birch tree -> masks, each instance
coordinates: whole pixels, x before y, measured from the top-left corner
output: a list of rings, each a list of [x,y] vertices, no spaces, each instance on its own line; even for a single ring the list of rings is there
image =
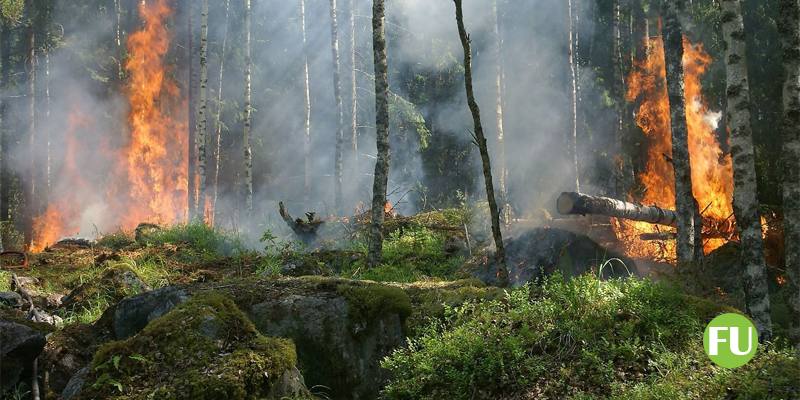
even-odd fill
[[[783,122],[782,126],[783,144],[783,200],[785,261],[788,278],[787,289],[789,296],[790,319],[789,336],[800,352],[800,168],[800,97],[800,3],[796,0],[781,0],[778,24],[783,54],[783,66],[785,75],[783,89]]]
[[[344,119],[343,104],[341,92],[341,72],[337,16],[337,7],[336,0],[330,0],[331,36],[331,45],[333,61],[333,73],[334,95],[337,112],[337,127],[336,136],[334,177],[335,207],[337,212],[342,212],[343,202],[342,186],[343,182],[343,163],[344,129]]]
[[[250,142],[252,119],[252,59],[251,26],[251,0],[244,0],[245,12],[245,89],[244,112],[243,146],[244,164],[244,176],[245,206],[247,214],[251,214],[253,210],[253,184],[252,161],[252,151]]]
[[[574,39],[575,35],[574,13],[573,0],[567,0],[569,23],[568,21],[569,52],[569,64],[571,79],[571,123],[572,123],[569,140],[569,148],[571,159],[572,167],[574,175],[574,187],[576,192],[580,192],[580,184],[577,136],[578,124],[577,116],[578,90],[576,61],[576,44]]]
[[[205,220],[206,186],[206,150],[208,119],[207,111],[208,93],[208,67],[207,63],[208,45],[208,19],[209,7],[208,0],[202,0],[201,11],[200,48],[200,61],[199,98],[197,110],[197,146],[198,158],[197,162],[198,180],[198,198],[197,215],[201,220]]]
[[[466,30],[463,19],[462,0],[454,0],[456,11],[456,18],[460,40],[463,48],[464,56],[465,86],[468,105],[473,119],[474,131],[474,140],[479,150],[481,157],[485,186],[491,217],[492,233],[496,248],[497,278],[498,286],[508,286],[508,273],[505,263],[505,252],[500,225],[499,211],[494,191],[494,186],[491,167],[491,161],[489,155],[486,138],[482,126],[479,107],[475,99],[473,87],[472,70],[471,40]]]
[[[754,321],[759,332],[760,340],[769,340],[772,334],[769,299],[761,225],[758,207],[754,149],[752,139],[749,89],[744,28],[740,0],[722,0],[722,25],[725,44],[726,88],[727,101],[726,118],[730,134],[734,179],[734,210],[741,243],[741,260],[745,270],[745,289],[747,309]]]
[[[665,10],[663,31],[666,66],[666,75],[670,110],[672,141],[672,162],[675,178],[676,209],[678,216],[677,258],[679,263],[685,263],[698,261],[700,251],[697,247],[700,225],[698,227],[699,215],[698,207],[692,191],[692,181],[689,155],[687,122],[686,118],[683,61],[683,37],[682,30],[677,14],[682,11],[683,0],[665,1]]]
[[[189,117],[188,132],[188,160],[187,165],[188,169],[187,173],[188,209],[188,216],[190,220],[194,219],[197,213],[197,189],[196,185],[197,161],[197,89],[195,85],[197,81],[195,65],[194,21],[195,1],[189,1],[187,4],[187,28],[188,32],[187,41],[188,69],[188,113]]]
[[[374,175],[368,255],[368,267],[377,267],[382,260],[383,236],[382,228],[385,216],[384,206],[387,200],[387,192],[390,157],[389,134],[389,90],[387,52],[385,34],[385,0],[373,0],[373,14],[372,18],[373,36],[373,50],[376,120],[376,134],[377,156]]]
[[[360,181],[359,172],[358,135],[358,117],[357,68],[357,62],[356,55],[357,43],[356,24],[357,0],[350,0],[350,43],[351,83],[351,119],[350,123],[351,135],[351,145],[353,169],[356,181]]]
[[[499,170],[499,184],[500,196],[502,204],[502,211],[503,221],[506,225],[510,224],[510,209],[507,184],[508,172],[506,158],[506,151],[504,121],[503,99],[504,77],[505,70],[503,60],[503,39],[501,33],[498,9],[498,0],[493,0],[492,7],[494,23],[495,55],[495,117],[497,136],[497,149]]]
[[[305,0],[300,0],[300,23],[302,37],[303,67],[304,97],[304,127],[303,140],[304,162],[304,198],[306,202],[310,199],[311,188],[311,114],[312,110],[311,105],[309,71],[309,51],[307,41],[305,14]]]
[[[220,51],[220,61],[218,83],[216,104],[217,106],[215,116],[215,141],[214,164],[213,187],[212,209],[214,214],[216,214],[219,189],[219,176],[222,144],[222,125],[221,116],[223,104],[223,97],[225,62],[227,45],[230,26],[230,0],[225,0],[225,29]]]

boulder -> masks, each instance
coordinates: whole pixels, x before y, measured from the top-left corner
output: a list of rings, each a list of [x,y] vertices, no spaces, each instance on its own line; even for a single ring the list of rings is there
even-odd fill
[[[114,309],[106,311],[113,313],[113,318],[112,327],[114,335],[117,339],[124,339],[132,336],[146,327],[148,323],[164,315],[178,305],[188,300],[189,296],[185,290],[175,287],[166,287],[124,299],[118,303]]]
[[[24,303],[22,296],[15,292],[7,291],[9,292],[0,292],[0,306],[4,306],[14,308],[20,308]]]
[[[325,395],[332,399],[376,399],[387,378],[386,371],[380,368],[380,360],[405,343],[404,321],[411,313],[410,299],[402,289],[386,285],[326,278],[302,278],[298,279],[285,279],[257,285],[257,292],[249,290],[254,296],[238,294],[243,288],[231,288],[232,294],[245,312],[249,315],[258,330],[268,336],[286,337],[293,340],[297,347],[300,368],[309,386],[326,388]]]
[[[530,282],[535,282],[557,271],[567,277],[577,276],[587,272],[602,273],[602,278],[625,277],[637,274],[637,269],[634,261],[601,246],[587,236],[553,228],[537,228],[505,241],[505,247],[510,283],[514,288]],[[489,284],[495,284],[497,267],[493,259],[484,257],[467,265],[468,273]]]
[[[155,398],[205,400],[228,399],[235,400],[296,398],[309,395],[296,368],[295,346],[287,339],[267,337],[258,332],[252,323],[227,296],[218,292],[208,291],[200,293],[161,317],[154,320],[137,334],[127,339],[103,344],[96,353],[92,366],[76,399],[95,399],[121,395],[130,400]],[[71,393],[79,382],[73,382],[68,385]]]
[[[45,325],[27,321],[9,313],[3,313],[0,317],[0,361],[0,394],[18,383],[21,377],[29,375],[33,361],[37,359],[43,350],[46,342],[46,335],[51,329]]]

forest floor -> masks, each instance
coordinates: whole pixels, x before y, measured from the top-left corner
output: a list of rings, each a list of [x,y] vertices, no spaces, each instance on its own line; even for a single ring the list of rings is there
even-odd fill
[[[194,224],[156,229],[136,235],[122,232],[104,236],[89,246],[59,245],[30,256],[29,269],[0,271],[0,292],[13,291],[12,271],[39,310],[58,317],[55,327],[36,326],[47,339],[39,361],[44,398],[189,399],[311,398],[462,399],[607,398],[635,399],[800,398],[800,362],[783,339],[762,346],[753,362],[733,371],[713,366],[703,352],[702,333],[706,323],[720,312],[742,308],[737,282],[715,280],[731,258],[721,251],[697,271],[679,270],[657,283],[647,278],[603,279],[597,265],[585,266],[577,273],[563,263],[581,263],[575,249],[585,252],[586,245],[556,249],[557,261],[531,252],[537,246],[527,246],[516,256],[532,263],[554,262],[555,266],[533,265],[547,275],[529,274],[530,283],[506,290],[485,284],[476,271],[492,257],[477,233],[466,230],[464,210],[448,210],[389,221],[382,266],[370,270],[365,263],[366,243],[358,229],[348,230],[347,235],[311,248],[264,233],[262,250],[246,249],[235,235]],[[13,383],[4,372],[2,389],[9,398],[30,398],[29,359],[16,366],[21,372]],[[23,303],[1,305],[1,320],[19,322],[31,305]],[[541,231],[520,236],[541,243]]]

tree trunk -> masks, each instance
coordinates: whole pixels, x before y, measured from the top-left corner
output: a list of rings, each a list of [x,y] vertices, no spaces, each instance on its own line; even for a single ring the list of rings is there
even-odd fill
[[[27,93],[28,99],[28,158],[29,156],[28,165],[29,170],[27,174],[28,179],[27,186],[26,212],[27,216],[25,223],[24,235],[26,243],[31,243],[33,237],[32,226],[32,222],[38,211],[37,201],[38,189],[36,183],[37,178],[35,157],[37,124],[36,117],[36,36],[32,18],[28,33],[28,75],[27,79],[28,89]],[[31,9],[35,5],[31,0],[28,5]]]
[[[574,17],[573,0],[567,0],[569,21],[568,25],[569,37],[569,64],[571,76],[571,117],[572,129],[570,133],[568,148],[570,152],[572,167],[574,175],[575,191],[580,192],[580,179],[579,175],[580,171],[578,155],[577,132],[578,128],[577,111],[578,94],[577,71],[575,63],[576,56],[575,51],[575,43],[574,38],[575,34]]]
[[[343,176],[343,155],[344,133],[344,123],[343,104],[341,92],[341,77],[338,29],[336,0],[330,0],[331,36],[331,44],[333,60],[333,74],[334,94],[337,111],[337,124],[335,154],[334,180],[335,202],[335,208],[337,213],[343,212],[343,196],[342,192]]]
[[[734,179],[734,212],[739,230],[741,245],[741,259],[745,269],[745,289],[747,309],[758,329],[760,340],[769,340],[772,334],[768,288],[760,217],[758,207],[754,149],[752,139],[749,86],[748,79],[745,36],[740,0],[722,0],[722,24],[725,43],[725,61],[727,82],[727,101],[726,118],[730,134]]]
[[[312,163],[311,154],[311,104],[310,89],[309,66],[308,57],[309,59],[309,51],[307,42],[307,38],[305,18],[305,0],[300,0],[300,15],[303,52],[303,71],[304,93],[304,129],[303,140],[304,162],[304,198],[307,203],[310,200]]]
[[[208,49],[208,15],[209,11],[208,0],[203,0],[201,12],[200,53],[200,80],[199,101],[197,115],[197,144],[198,158],[197,162],[198,180],[198,200],[197,213],[195,217],[205,221],[206,195],[206,150],[208,119],[207,113],[208,71],[207,59]]]
[[[358,113],[357,72],[357,67],[356,50],[357,46],[356,25],[357,0],[350,0],[350,42],[351,80],[351,145],[353,169],[355,175],[356,183],[360,183],[360,177],[358,145]]]
[[[187,24],[188,34],[187,38],[188,72],[188,114],[189,118],[188,131],[188,171],[187,175],[188,207],[188,219],[193,220],[197,214],[196,162],[197,160],[197,146],[196,95],[195,57],[194,36],[194,8],[195,0],[187,2]]]
[[[115,25],[115,36],[116,56],[117,60],[116,60],[118,71],[118,78],[120,81],[124,78],[123,59],[124,49],[122,43],[122,0],[114,0],[115,18],[116,16]]]
[[[5,118],[7,114],[8,106],[8,102],[4,97],[0,96],[0,115],[4,116],[0,127],[1,136],[0,137],[0,153],[3,157],[0,160],[0,167],[2,167],[2,172],[0,175],[0,203],[0,219],[4,223],[10,224],[11,218],[11,186],[12,176],[9,171],[6,153],[6,149],[9,148],[9,137],[8,133],[4,128],[7,122]],[[2,52],[0,59],[2,63],[2,85],[0,87],[3,91],[7,90],[12,73],[10,29],[6,22],[2,27],[2,37],[0,41],[0,48]]]
[[[3,236],[3,224],[6,223],[6,204],[7,199],[5,195],[7,188],[5,159],[6,161],[5,148],[6,133],[5,130],[5,106],[6,102],[3,96],[0,96],[0,252],[5,251]],[[7,70],[9,67],[6,56],[8,50],[6,44],[6,21],[0,17],[0,91],[5,92],[7,80]]]
[[[563,192],[557,200],[557,209],[561,215],[600,215],[669,226],[676,226],[678,217],[675,211],[661,208],[656,206],[647,206],[626,202],[611,198],[587,195],[579,193],[569,192]]]
[[[251,0],[244,0],[245,6],[245,101],[243,139],[244,163],[244,172],[245,208],[248,215],[251,215],[253,210],[253,185],[252,162],[252,151],[250,143],[251,128],[252,122],[252,90],[251,86],[252,80],[251,18]]]
[[[691,168],[689,158],[688,133],[685,109],[685,99],[683,63],[683,37],[678,15],[682,10],[682,0],[665,2],[665,15],[663,31],[666,66],[666,74],[671,123],[673,159],[673,165],[675,176],[676,210],[678,215],[677,228],[678,233],[677,244],[677,258],[679,263],[695,262],[699,260],[698,253],[701,249],[696,248],[700,227],[696,225],[699,212],[692,190]]]
[[[800,171],[797,167],[800,163],[800,5],[797,0],[780,0],[779,36],[781,39],[785,77],[783,92],[783,199],[785,259],[787,274],[787,291],[789,295],[790,321],[789,336],[800,352]]]
[[[495,56],[496,60],[495,65],[495,116],[497,135],[497,149],[499,170],[499,183],[500,197],[502,204],[502,209],[503,223],[509,226],[511,217],[510,206],[508,198],[507,178],[508,174],[506,159],[506,151],[504,125],[504,112],[503,104],[504,90],[503,38],[501,34],[498,7],[498,0],[494,0],[492,6],[494,22]]]
[[[219,176],[221,155],[222,145],[221,147],[222,129],[221,115],[223,104],[224,72],[227,44],[230,27],[229,21],[230,13],[230,0],[225,0],[225,31],[221,45],[219,75],[218,79],[217,104],[215,119],[216,129],[215,140],[214,167],[213,188],[212,211],[212,217],[215,222],[216,218],[217,203],[219,191]]]
[[[621,32],[621,19],[620,0],[614,0],[613,5],[613,66],[614,78],[612,94],[615,105],[615,141],[614,145],[615,157],[615,185],[613,191],[617,197],[622,198],[627,195],[633,184],[633,176],[631,162],[626,146],[625,113],[626,106],[625,97],[625,81],[623,67],[622,37]]]
[[[383,236],[382,227],[385,215],[384,206],[387,200],[387,190],[390,158],[389,135],[389,90],[387,53],[385,35],[385,5],[384,0],[373,0],[373,15],[372,19],[373,31],[373,43],[375,96],[377,157],[374,175],[368,258],[368,267],[375,267],[379,265],[382,258]]]
[[[480,116],[480,110],[475,98],[473,90],[472,71],[471,39],[466,31],[463,19],[462,0],[454,0],[456,8],[456,19],[460,38],[464,53],[465,86],[468,104],[473,118],[474,130],[474,138],[481,156],[486,192],[491,216],[493,236],[496,248],[496,260],[498,264],[497,284],[504,287],[508,285],[508,274],[505,262],[505,251],[500,226],[498,205],[495,197],[490,158],[488,151],[486,138],[484,134]]]

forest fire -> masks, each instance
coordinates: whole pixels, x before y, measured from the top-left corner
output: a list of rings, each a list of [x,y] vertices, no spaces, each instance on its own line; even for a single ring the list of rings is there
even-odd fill
[[[704,249],[707,253],[719,247],[734,235],[732,198],[733,188],[733,175],[730,155],[723,152],[716,134],[719,115],[710,112],[702,94],[701,79],[712,60],[700,44],[693,44],[684,38],[684,59],[685,93],[690,156],[694,194],[705,220],[714,222],[715,233],[724,233],[727,238],[704,238]],[[671,209],[675,207],[674,178],[670,156],[672,152],[670,125],[670,112],[665,79],[666,75],[663,42],[660,37],[650,39],[648,57],[637,64],[628,79],[627,101],[641,101],[636,116],[636,121],[647,137],[648,145],[646,170],[638,177],[644,189],[640,202]],[[663,227],[647,223],[617,220],[614,226],[629,255],[643,258],[675,260],[675,241],[641,241],[641,234],[660,233]]]
[[[125,66],[130,75],[127,87],[127,93],[130,106],[130,144],[123,150],[124,158],[120,162],[128,181],[127,192],[127,210],[119,224],[124,228],[130,228],[143,221],[172,222],[184,217],[188,198],[187,185],[187,163],[188,157],[186,108],[177,85],[169,76],[164,60],[170,45],[170,34],[166,27],[166,19],[173,13],[165,0],[160,0],[146,4],[142,3],[139,9],[145,23],[143,29],[132,34],[128,40],[129,58]]]
[[[127,43],[129,55],[124,67],[129,75],[125,90],[129,106],[126,144],[121,148],[103,148],[100,156],[110,158],[115,165],[105,178],[102,187],[93,187],[83,179],[76,159],[83,146],[75,132],[90,122],[78,110],[71,114],[65,154],[65,167],[59,172],[57,181],[65,185],[71,185],[71,189],[58,193],[73,193],[77,190],[98,193],[111,218],[104,226],[129,230],[141,222],[171,223],[185,219],[188,196],[187,185],[188,136],[187,108],[179,87],[171,77],[164,60],[170,47],[171,34],[167,29],[167,19],[174,13],[166,0],[157,0],[139,4],[139,13],[143,21],[142,29],[129,35]],[[35,219],[30,251],[39,251],[64,236],[75,234],[80,228],[81,201],[68,194],[51,200],[44,213]]]

